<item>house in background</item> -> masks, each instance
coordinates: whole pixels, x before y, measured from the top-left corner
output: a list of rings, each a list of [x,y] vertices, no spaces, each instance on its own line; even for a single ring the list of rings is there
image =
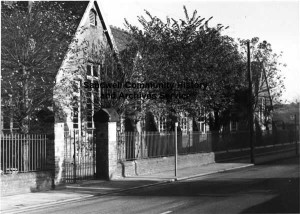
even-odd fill
[[[294,129],[299,130],[299,118],[300,104],[298,103],[292,103],[290,104],[278,104],[274,105],[273,122],[273,128],[276,129],[282,130],[287,129]]]
[[[272,122],[273,102],[271,94],[268,80],[266,76],[264,68],[257,62],[253,62],[252,68],[253,70],[253,84],[252,86],[254,99],[253,108],[254,123],[255,129],[259,129],[263,131],[268,130],[272,130]],[[235,102],[229,113],[229,122],[221,128],[224,131],[228,131],[233,132],[238,131],[249,130],[248,125],[249,117],[248,119],[249,103],[249,93],[247,88],[236,93]]]

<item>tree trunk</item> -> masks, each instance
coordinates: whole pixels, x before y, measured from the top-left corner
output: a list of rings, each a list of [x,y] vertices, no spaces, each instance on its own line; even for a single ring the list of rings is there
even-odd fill
[[[21,132],[24,134],[28,134],[29,130],[29,126],[28,121],[29,123],[29,118],[27,113],[28,109],[28,97],[29,99],[28,92],[28,74],[26,70],[26,66],[23,65],[22,68],[25,79],[23,90],[23,94],[24,104],[23,110],[26,114],[27,115],[23,118],[21,128]],[[25,136],[25,138],[23,146],[23,160],[24,170],[25,172],[29,171],[29,144],[27,136]]]
[[[23,110],[26,114],[27,115],[23,118],[21,128],[21,132],[24,134],[28,134],[29,130],[29,116],[27,112],[28,112],[29,104],[28,86],[28,74],[26,70],[26,66],[23,65],[22,68],[25,81],[24,82],[23,93],[24,105]]]

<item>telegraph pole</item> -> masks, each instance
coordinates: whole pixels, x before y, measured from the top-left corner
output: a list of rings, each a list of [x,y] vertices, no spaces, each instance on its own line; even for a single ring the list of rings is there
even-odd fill
[[[300,138],[300,102],[296,102],[298,101],[295,102],[299,105],[298,106],[296,105],[298,108],[297,107],[298,115],[298,127],[299,125],[298,137],[296,137],[296,141],[297,145],[296,143],[297,148],[296,146],[297,150],[297,155],[299,155],[298,143],[300,142],[298,142]],[[296,124],[296,132],[297,130],[297,122]]]
[[[249,118],[250,144],[250,159],[251,163],[255,163],[254,155],[254,151],[253,134],[254,130],[253,129],[254,122],[253,121],[253,102],[252,85],[252,73],[251,69],[250,52],[250,43],[248,40],[247,45],[247,66],[248,74],[249,92],[249,103],[248,107],[249,113]]]
[[[296,117],[297,116],[296,113],[294,117],[296,118],[294,118],[295,126],[295,136],[296,150],[296,154],[297,156],[299,152],[298,149],[297,132],[297,128]],[[296,105],[297,107],[297,102]]]

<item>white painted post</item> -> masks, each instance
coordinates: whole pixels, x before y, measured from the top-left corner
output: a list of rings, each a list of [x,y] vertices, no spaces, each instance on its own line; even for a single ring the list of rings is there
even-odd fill
[[[107,159],[108,157],[108,175],[107,175],[109,179],[110,180],[114,178],[117,168],[117,157],[118,159],[117,152],[117,123],[115,122],[108,122],[108,151],[107,149],[108,154]]]

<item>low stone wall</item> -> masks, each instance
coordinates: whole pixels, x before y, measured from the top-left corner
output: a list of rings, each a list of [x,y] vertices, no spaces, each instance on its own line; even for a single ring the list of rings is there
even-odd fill
[[[173,170],[174,166],[174,157],[163,157],[161,158],[153,158],[145,159],[130,161],[123,162],[118,164],[117,170],[113,178],[127,177],[141,175],[146,175],[166,171]],[[179,155],[178,158],[178,168],[184,168],[203,165],[214,163],[215,161],[214,153],[197,153],[199,154]]]
[[[52,188],[52,178],[51,171],[46,171],[42,172],[31,172],[23,173],[5,174],[1,175],[1,196],[13,195],[18,194],[48,190]]]
[[[116,179],[124,177],[128,177],[142,175],[147,175],[151,174],[165,171],[174,170],[174,156],[171,157],[153,158],[130,161],[126,161],[122,163],[118,163],[117,170],[116,170],[112,179]],[[217,162],[226,162],[237,161],[241,160],[250,161],[250,153],[249,149],[243,150],[244,151],[239,150],[235,151],[228,151],[213,153],[204,153],[184,155],[178,155],[178,169],[183,168],[199,166]],[[288,158],[296,156],[295,144],[282,144],[274,147],[256,148],[255,157],[255,161],[257,164],[280,159],[284,158]],[[300,152],[300,145],[299,147],[298,147]]]

